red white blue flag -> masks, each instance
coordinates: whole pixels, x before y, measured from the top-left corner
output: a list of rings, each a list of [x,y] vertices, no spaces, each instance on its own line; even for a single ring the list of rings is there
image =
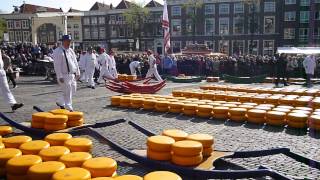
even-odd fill
[[[167,4],[166,0],[164,0],[164,8],[163,13],[162,26],[164,29],[164,47],[165,53],[167,53],[171,46],[170,39],[170,30],[169,26],[170,27],[168,15]]]

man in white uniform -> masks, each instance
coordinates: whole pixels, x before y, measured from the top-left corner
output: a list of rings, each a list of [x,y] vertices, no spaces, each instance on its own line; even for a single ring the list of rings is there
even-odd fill
[[[85,69],[86,79],[88,79],[88,87],[94,89],[95,89],[95,86],[94,79],[93,79],[96,66],[97,66],[97,58],[95,53],[94,52],[92,47],[89,47],[86,55],[85,62]]]
[[[110,50],[108,58],[108,69],[110,74],[113,79],[118,79],[118,75],[116,67],[116,63],[115,61],[114,54],[115,54],[113,50]]]
[[[8,82],[5,69],[4,68],[4,63],[2,58],[2,54],[0,50],[0,86],[1,92],[3,97],[6,102],[6,103],[10,104],[11,108],[13,112],[18,109],[24,106],[23,105],[22,103],[17,103],[14,97],[9,88]]]
[[[88,81],[85,77],[85,59],[86,51],[82,51],[82,54],[81,52],[79,61],[80,75],[80,82],[85,81],[87,83]]]
[[[62,90],[62,95],[58,100],[56,104],[61,108],[63,109],[65,108],[71,111],[73,111],[72,102],[72,97],[76,90],[77,85],[76,81],[80,78],[80,72],[76,57],[76,55],[73,50],[73,49],[70,48],[71,40],[71,36],[69,35],[64,35],[62,38],[62,46],[59,47],[53,52],[54,66],[58,82]]]
[[[314,73],[316,66],[315,56],[314,55],[310,55],[306,57],[303,62],[303,66],[304,66],[307,77],[306,81],[307,87],[312,87],[311,80],[311,79],[314,75]]]
[[[104,77],[105,77],[109,79],[114,79],[110,74],[108,67],[108,63],[109,55],[104,51],[106,50],[102,48],[101,50],[101,54],[99,55],[98,60],[100,67],[100,73],[99,78],[97,82],[100,84]]]
[[[146,78],[148,78],[154,76],[155,76],[155,77],[158,81],[162,81],[162,79],[157,70],[157,68],[156,59],[152,53],[151,49],[150,51],[149,49],[147,52],[148,57],[149,69],[147,73]]]
[[[141,66],[139,61],[134,61],[130,63],[129,66],[131,73],[131,75],[138,75],[136,74],[137,68],[140,73],[141,71]]]

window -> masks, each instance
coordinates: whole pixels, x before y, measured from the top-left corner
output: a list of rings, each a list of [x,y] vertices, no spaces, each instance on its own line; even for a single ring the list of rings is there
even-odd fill
[[[21,42],[23,41],[22,36],[22,32],[20,31],[16,31],[15,34],[15,41],[18,42],[18,41]]]
[[[49,32],[49,37],[48,42],[52,42],[51,43],[55,42],[55,33],[52,31]]]
[[[181,41],[172,41],[172,49],[173,53],[177,53],[181,52]]]
[[[220,53],[229,54],[229,41],[227,40],[220,40],[219,43],[219,51]]]
[[[275,33],[275,17],[273,16],[269,16],[271,17],[264,17],[264,33],[266,33],[270,34]]]
[[[195,8],[194,7],[190,7],[190,6],[186,8],[186,13],[187,15],[191,15],[195,14]]]
[[[88,28],[84,28],[84,39],[91,39],[90,29]]]
[[[213,18],[206,18],[205,21],[205,34],[211,36],[214,34],[215,28],[214,29],[215,25],[215,22]]]
[[[97,17],[91,17],[91,23],[92,25],[96,25],[97,23]]]
[[[234,11],[235,15],[237,13],[244,13],[244,4],[242,3],[235,3],[234,6]]]
[[[320,11],[316,11],[315,14],[315,20],[320,20]]]
[[[191,34],[193,31],[193,24],[192,19],[187,19],[186,22],[186,32],[187,34]]]
[[[211,49],[213,53],[214,51],[214,41],[204,41],[204,44],[206,44],[209,50],[210,49]]]
[[[69,23],[67,26],[67,29],[71,29],[71,25]]]
[[[296,0],[285,0],[285,4],[287,5],[296,4]]]
[[[229,33],[229,18],[220,18],[219,21],[219,34],[222,35],[228,35]]]
[[[300,6],[310,6],[310,0],[300,0]]]
[[[259,1],[255,1],[255,2],[249,5],[249,13],[253,13],[251,12],[255,13],[260,12],[260,5]]]
[[[79,24],[74,24],[73,28],[74,26],[74,29],[78,29],[79,28]]]
[[[15,21],[15,29],[21,29],[21,21]]]
[[[284,31],[284,39],[295,39],[295,29],[293,28],[285,28]]]
[[[74,31],[74,40],[80,40],[80,35],[79,31]]]
[[[119,37],[124,37],[125,35],[125,28],[123,27],[119,27]]]
[[[117,21],[122,22],[123,20],[123,16],[122,15],[118,15],[117,17]]]
[[[228,4],[220,4],[219,7],[219,14],[229,14],[230,5]]]
[[[194,44],[193,41],[186,41],[186,46],[193,45]]]
[[[175,19],[173,19],[172,22],[172,35],[175,36],[180,36],[181,34],[181,20]]]
[[[115,16],[115,15],[111,15],[110,18],[109,24],[115,24],[116,17]]]
[[[127,30],[127,35],[128,37],[132,37],[133,36],[133,32],[131,27],[128,27]]]
[[[181,16],[181,7],[179,6],[172,6],[172,13],[171,11],[172,16]]]
[[[13,29],[14,27],[14,22],[12,20],[8,20],[10,21],[7,21],[7,25],[8,29]]]
[[[275,2],[264,2],[264,12],[275,12]]]
[[[309,16],[310,12],[308,11],[301,11],[300,14],[300,23],[308,23],[309,21]]]
[[[215,13],[215,5],[213,4],[206,4],[205,7],[205,15],[211,15]]]
[[[89,17],[85,17],[83,20],[84,25],[89,25],[90,23],[90,18]]]
[[[9,31],[9,40],[10,42],[14,42],[15,40],[15,36],[14,31]]]
[[[258,42],[260,41],[256,40],[250,41],[252,40],[248,41],[248,52],[249,54],[258,55],[259,44]]]
[[[285,12],[285,15],[284,20],[287,21],[295,21],[296,19],[296,12],[295,11],[291,11],[289,12]]]
[[[29,27],[29,21],[27,20],[23,20],[22,23],[22,28],[24,29],[28,29]]]
[[[236,41],[232,41],[232,53],[237,55],[241,55],[244,54],[245,42],[242,40],[234,40]]]
[[[233,26],[234,34],[243,34],[244,32],[244,18],[242,17],[235,17],[233,23],[234,23]]]
[[[263,55],[273,55],[274,53],[274,41],[272,40],[266,40],[264,41],[263,42]]]
[[[111,29],[111,37],[117,37],[117,31],[116,26],[112,26]]]
[[[105,24],[105,17],[99,17],[99,24]]]
[[[29,31],[23,31],[23,41],[26,42],[30,42],[30,35]]]
[[[94,39],[98,39],[99,32],[98,34],[98,28],[96,27],[92,27],[91,30],[91,38]]]
[[[299,38],[303,40],[304,40],[308,39],[309,33],[309,28],[300,28],[299,31]]]
[[[316,39],[320,39],[320,28],[315,28],[314,31],[314,38]]]
[[[105,39],[106,37],[106,32],[105,27],[100,27],[99,30],[99,39]]]

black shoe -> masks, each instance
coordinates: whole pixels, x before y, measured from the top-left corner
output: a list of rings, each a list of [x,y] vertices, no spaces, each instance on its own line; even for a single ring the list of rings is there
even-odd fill
[[[65,109],[65,107],[56,102],[56,105],[61,109]]]
[[[95,89],[95,87],[93,86],[91,86],[91,89]]]
[[[17,103],[15,104],[11,107],[13,112],[18,109],[24,106],[24,104],[22,103]]]

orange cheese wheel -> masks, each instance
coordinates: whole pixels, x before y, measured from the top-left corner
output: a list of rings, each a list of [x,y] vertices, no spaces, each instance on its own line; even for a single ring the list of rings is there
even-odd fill
[[[197,141],[185,140],[181,141],[179,141],[174,143],[172,146],[172,150],[173,154],[177,155],[178,156],[185,156],[187,157],[192,156],[196,156],[202,153],[203,147],[201,143]]]
[[[311,115],[309,118],[309,123],[317,125],[320,125],[320,115]]]
[[[4,149],[5,148],[4,144],[0,142],[0,149]]]
[[[213,110],[214,114],[228,114],[229,108],[230,107],[216,106],[218,107],[214,107]]]
[[[43,129],[44,127],[44,123],[38,122],[36,122],[32,121],[31,123],[31,127],[37,129]]]
[[[184,109],[183,112],[183,114],[188,116],[192,116],[196,115],[196,110],[188,110]]]
[[[124,176],[119,176],[114,178],[114,180],[143,180],[143,178],[139,176],[133,175],[122,175]],[[102,178],[101,180],[103,180]]]
[[[70,110],[62,109],[54,109],[56,110],[51,110],[50,112],[55,115],[66,115],[69,111]]]
[[[72,135],[67,133],[54,133],[50,134],[45,137],[45,141],[47,141],[52,146],[63,146],[65,142],[66,141],[72,138]]]
[[[167,136],[172,138],[176,141],[181,141],[186,139],[188,135],[189,134],[181,130],[175,129],[167,129],[169,130],[164,130],[162,133],[163,136]]]
[[[17,157],[22,155],[22,153],[19,149],[11,148],[3,148],[5,149],[0,149],[0,167],[4,167],[6,165],[7,161],[11,159],[12,158]]]
[[[66,129],[67,125],[68,124],[64,123],[62,124],[46,124],[44,125],[44,129],[48,131],[56,131]]]
[[[87,180],[91,179],[91,176],[89,171],[85,169],[77,167],[72,167],[74,168],[67,168],[63,170],[57,172],[53,175],[52,180]]]
[[[212,112],[204,112],[198,111],[197,110],[196,115],[202,118],[210,118],[212,116]]]
[[[147,156],[149,159],[161,161],[169,161],[171,158],[171,152],[167,151],[169,152],[159,152],[152,150],[148,148],[147,151]]]
[[[34,165],[41,163],[42,161],[41,157],[36,155],[24,155],[20,156],[14,157],[7,161],[6,168],[6,169],[9,174],[16,175],[26,175],[28,171],[29,168]]]
[[[291,110],[286,108],[280,108],[276,107],[278,108],[273,108],[272,111],[285,112],[283,113],[289,114],[287,113],[291,112]]]
[[[184,104],[183,107],[184,112],[185,110],[196,111],[196,110],[198,106],[197,104]]]
[[[68,116],[66,115],[54,115],[46,117],[45,122],[45,124],[63,124],[67,122],[68,120]]]
[[[52,113],[46,112],[36,112],[38,113],[33,113],[32,116],[32,120],[33,122],[44,123],[46,118],[47,117],[53,115]]]
[[[288,126],[294,128],[304,128],[308,125],[304,122],[290,121],[289,121],[287,121]]]
[[[27,174],[29,179],[34,180],[51,180],[53,174],[64,169],[65,169],[65,165],[63,163],[55,161],[47,161],[49,162],[44,162],[34,165],[30,167]]]
[[[169,102],[167,101],[159,101],[157,102],[156,103],[156,107],[168,107],[169,106]]]
[[[231,115],[230,118],[230,120],[237,122],[242,122],[247,120],[247,116],[245,115],[240,116],[242,115]]]
[[[152,110],[156,108],[152,105],[145,105],[144,103],[143,108],[143,109],[148,110]]]
[[[31,137],[22,135],[18,135],[20,136],[14,136],[3,139],[3,142],[6,148],[19,148],[22,143],[23,145],[23,143],[31,141],[32,139]]]
[[[143,102],[144,98],[132,98],[130,101],[131,104],[141,104],[139,105],[143,104]]]
[[[169,108],[169,112],[174,113],[182,113],[182,109],[179,109]]]
[[[313,109],[308,107],[296,107],[294,108],[298,110],[309,111],[313,111]]]
[[[120,102],[120,105],[118,106],[125,108],[129,108],[131,104],[130,105],[130,101],[129,103]]]
[[[44,149],[49,148],[50,146],[50,144],[48,142],[40,140],[36,140],[28,142],[27,142],[20,145],[19,149],[21,150],[24,155],[32,154],[34,155],[38,155],[41,150]]]
[[[178,175],[172,172],[166,171],[156,171],[149,173],[146,175],[145,175],[143,179],[146,180],[182,180],[182,178]]]
[[[266,115],[266,119],[269,120],[267,119],[278,120],[284,121],[285,117],[286,117],[286,113],[285,112],[275,111],[268,111]]]
[[[248,116],[247,121],[253,123],[257,124],[261,124],[265,123],[266,120],[265,117],[252,117]]]
[[[3,136],[7,135],[13,132],[13,130],[11,126],[5,126],[1,125],[0,128],[0,135]]]
[[[110,177],[100,177],[96,178],[92,178],[91,180],[114,180],[114,178]],[[133,178],[133,180],[134,180],[134,179]],[[142,180],[143,180],[143,179],[142,178]]]
[[[60,157],[66,154],[70,153],[70,150],[67,148],[63,146],[51,146],[51,147],[44,149],[43,149],[39,152],[39,156],[41,157],[43,161],[57,161],[61,158]]]
[[[223,119],[221,120],[225,119],[228,119],[228,114],[222,114],[214,113],[213,116],[214,119]]]
[[[119,106],[120,104],[120,100],[121,96],[112,96],[111,99],[111,105],[114,106]]]
[[[67,127],[71,127],[82,126],[84,122],[84,119],[82,119],[75,121],[76,120],[70,121],[67,122]]]
[[[272,107],[266,106],[259,106],[261,105],[257,106],[256,105],[255,109],[263,110],[267,111],[269,111],[273,108]]]
[[[211,156],[212,152],[213,152],[213,148],[211,147],[207,147],[209,148],[204,148],[202,153],[203,157],[207,157]]]
[[[255,106],[259,105],[256,103],[243,103],[243,105]]]
[[[288,123],[289,121],[293,122],[306,123],[308,119],[308,115],[307,115],[303,113],[290,113],[287,115],[287,119]]]
[[[183,156],[178,156],[174,154],[173,154],[171,159],[172,163],[177,164],[175,165],[186,166],[194,166],[198,165],[202,162],[203,158],[202,153],[201,155],[185,157]]]
[[[28,180],[28,176],[26,175],[15,175],[7,173],[6,178],[8,180]]]
[[[69,112],[66,114],[68,117],[68,121],[77,120],[83,119],[83,112],[73,111],[74,112]]]
[[[174,109],[182,109],[184,105],[183,103],[177,102],[173,102],[175,103],[170,103],[169,107],[170,105],[170,110],[171,108]]]
[[[192,134],[188,136],[187,139],[188,140],[196,141],[200,142],[203,146],[203,148],[207,148],[211,147],[214,143],[214,139],[213,136],[206,134]]]
[[[152,136],[147,139],[147,145],[149,149],[160,152],[169,152],[171,151],[171,147],[174,142],[175,144],[175,140],[173,138],[165,136]]]
[[[160,107],[156,105],[155,108],[156,111],[161,112],[165,112],[169,111],[169,107]]]
[[[301,114],[299,113],[304,114],[309,116],[311,113],[310,111],[300,110],[293,109],[290,113],[296,113]]]
[[[116,172],[117,168],[117,162],[114,160],[110,158],[106,157],[99,157],[95,158],[92,158],[88,160],[87,160],[82,164],[82,168],[87,169],[89,172],[90,170],[91,177],[109,177],[113,175]]]
[[[143,105],[141,102],[140,104],[136,103],[131,103],[130,107],[134,109],[139,109],[143,107]]]
[[[260,118],[264,118],[266,114],[266,111],[264,110],[256,109],[252,109],[247,112],[248,118],[251,118],[255,117]]]
[[[276,107],[278,108],[291,109],[289,110],[294,109],[294,107],[285,105],[280,105]]]
[[[6,175],[6,169],[3,167],[1,167],[0,170],[0,177],[5,177]]]
[[[67,168],[74,167],[81,167],[83,163],[87,160],[92,158],[92,155],[86,152],[73,152],[61,156],[59,160],[61,162],[65,164]]]
[[[213,110],[213,106],[209,105],[199,105],[197,108],[198,112],[211,113]]]
[[[245,116],[245,115],[247,111],[247,109],[243,108],[232,108],[230,109],[229,110],[229,114],[232,116]]]
[[[66,141],[65,140],[64,146],[65,146],[70,149],[71,152],[90,152],[92,147],[92,141],[90,139],[86,138],[72,138],[70,139]]]
[[[283,119],[284,120],[278,119],[273,119],[267,118],[266,121],[267,124],[274,126],[282,126],[286,124],[285,120]]]

